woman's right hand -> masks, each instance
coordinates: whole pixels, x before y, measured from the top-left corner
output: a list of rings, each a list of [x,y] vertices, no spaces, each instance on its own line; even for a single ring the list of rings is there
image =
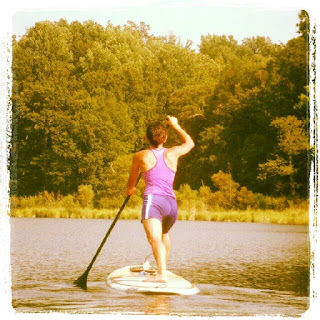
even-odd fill
[[[178,126],[178,119],[174,117],[168,115],[166,119],[167,122],[169,126],[174,127]]]
[[[131,195],[135,194],[136,190],[136,188],[134,187],[128,187],[126,191],[127,196],[133,196]]]

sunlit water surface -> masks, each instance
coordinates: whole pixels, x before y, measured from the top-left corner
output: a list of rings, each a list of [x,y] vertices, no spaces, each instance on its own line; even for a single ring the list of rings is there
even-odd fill
[[[141,224],[138,220],[119,220],[102,250],[89,274],[87,292],[71,284],[84,272],[101,242],[112,221],[107,220],[55,219],[34,219],[12,218],[11,223],[12,303],[17,312],[47,312],[52,311],[74,313],[111,313],[134,314],[191,315],[205,316],[224,315],[272,315],[295,316],[302,314],[308,309],[309,299],[309,243],[307,226],[292,226],[265,224],[207,222],[195,221],[178,221],[170,232],[172,248],[168,269],[186,278],[200,289],[200,293],[194,296],[130,294],[112,289],[105,282],[107,275],[115,269],[128,265],[140,264],[151,251]],[[150,261],[154,266],[154,260],[150,257]]]

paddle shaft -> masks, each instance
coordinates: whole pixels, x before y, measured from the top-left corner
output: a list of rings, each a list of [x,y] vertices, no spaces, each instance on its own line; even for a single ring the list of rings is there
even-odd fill
[[[88,266],[82,277],[85,276],[85,279],[88,274],[101,250],[116,223],[119,218],[121,213],[125,207],[130,198],[130,195],[128,195],[125,199],[120,209],[108,230],[98,249],[95,254],[92,260]],[[137,180],[136,185],[137,185],[141,177],[141,173],[140,173]],[[80,276],[79,280],[81,278]]]

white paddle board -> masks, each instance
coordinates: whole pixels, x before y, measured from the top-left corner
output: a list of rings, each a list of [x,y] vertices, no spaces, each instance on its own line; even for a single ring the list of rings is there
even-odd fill
[[[199,289],[192,284],[188,281],[172,272],[167,271],[167,277],[168,279],[166,283],[156,282],[145,282],[146,279],[152,277],[152,274],[156,273],[156,271],[153,267],[149,270],[143,270],[143,266],[128,266],[115,270],[109,275],[107,279],[107,283],[113,288],[119,290],[130,292],[148,293],[157,294],[170,294],[189,295],[193,295],[199,293]]]

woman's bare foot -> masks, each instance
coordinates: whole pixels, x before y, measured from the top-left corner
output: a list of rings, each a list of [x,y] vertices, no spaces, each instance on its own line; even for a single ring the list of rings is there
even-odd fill
[[[163,275],[161,275],[157,274],[157,275],[150,277],[146,278],[148,279],[143,280],[143,282],[155,282],[166,283],[167,281],[167,276]]]

